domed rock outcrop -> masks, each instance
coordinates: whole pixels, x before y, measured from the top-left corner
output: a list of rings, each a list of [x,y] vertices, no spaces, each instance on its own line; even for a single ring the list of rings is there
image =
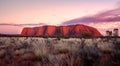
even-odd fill
[[[23,28],[23,29],[21,33],[22,36],[52,36],[50,37],[54,36],[58,36],[58,35],[66,37],[67,36],[68,37],[72,36],[73,37],[77,36],[75,37],[84,37],[84,35],[88,36],[89,35],[93,37],[101,36],[101,33],[95,28],[88,26],[80,24],[76,24],[78,25],[74,25],[62,26],[52,26],[46,25],[48,26],[43,26],[31,28],[25,28],[27,27]]]

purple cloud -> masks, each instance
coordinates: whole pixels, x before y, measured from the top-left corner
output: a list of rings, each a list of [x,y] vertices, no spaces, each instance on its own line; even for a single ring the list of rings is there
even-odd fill
[[[76,24],[83,23],[84,24],[94,22],[92,23],[105,22],[116,22],[120,21],[120,7],[113,9],[100,13],[94,15],[88,16],[83,17],[74,19],[67,21],[63,22],[62,25]]]

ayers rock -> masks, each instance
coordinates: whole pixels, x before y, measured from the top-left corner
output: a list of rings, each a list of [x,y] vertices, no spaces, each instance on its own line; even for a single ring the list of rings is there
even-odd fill
[[[78,25],[74,25],[62,26],[53,26],[49,25],[45,26],[35,27],[32,28],[28,27],[23,28],[22,32],[21,33],[22,36],[52,36],[50,37],[59,36],[57,35],[67,37],[73,36],[76,37],[83,37],[84,34],[91,34],[93,38],[94,37],[101,36],[101,33],[95,28],[88,26],[80,24],[76,24]]]

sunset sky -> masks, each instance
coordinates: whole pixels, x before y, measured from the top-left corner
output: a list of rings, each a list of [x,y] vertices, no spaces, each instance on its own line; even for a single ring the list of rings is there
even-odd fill
[[[78,24],[83,24],[91,26],[96,28],[104,35],[106,30],[111,30],[115,28],[120,28],[120,1],[118,0],[0,0],[0,33],[11,34],[20,34],[21,31],[23,27],[27,26],[31,26],[31,27],[35,26],[48,25],[61,25]]]

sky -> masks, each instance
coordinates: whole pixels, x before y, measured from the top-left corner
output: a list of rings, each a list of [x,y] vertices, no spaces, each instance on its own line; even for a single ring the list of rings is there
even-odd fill
[[[119,16],[120,10],[120,1],[118,0],[0,0],[0,33],[9,34],[20,34],[20,31],[21,33],[23,27],[27,27],[29,26],[31,27],[45,25],[61,25],[78,24],[83,24],[91,26],[96,28],[103,34],[105,34],[105,31],[108,30],[112,30],[115,28],[120,28],[120,14]]]

